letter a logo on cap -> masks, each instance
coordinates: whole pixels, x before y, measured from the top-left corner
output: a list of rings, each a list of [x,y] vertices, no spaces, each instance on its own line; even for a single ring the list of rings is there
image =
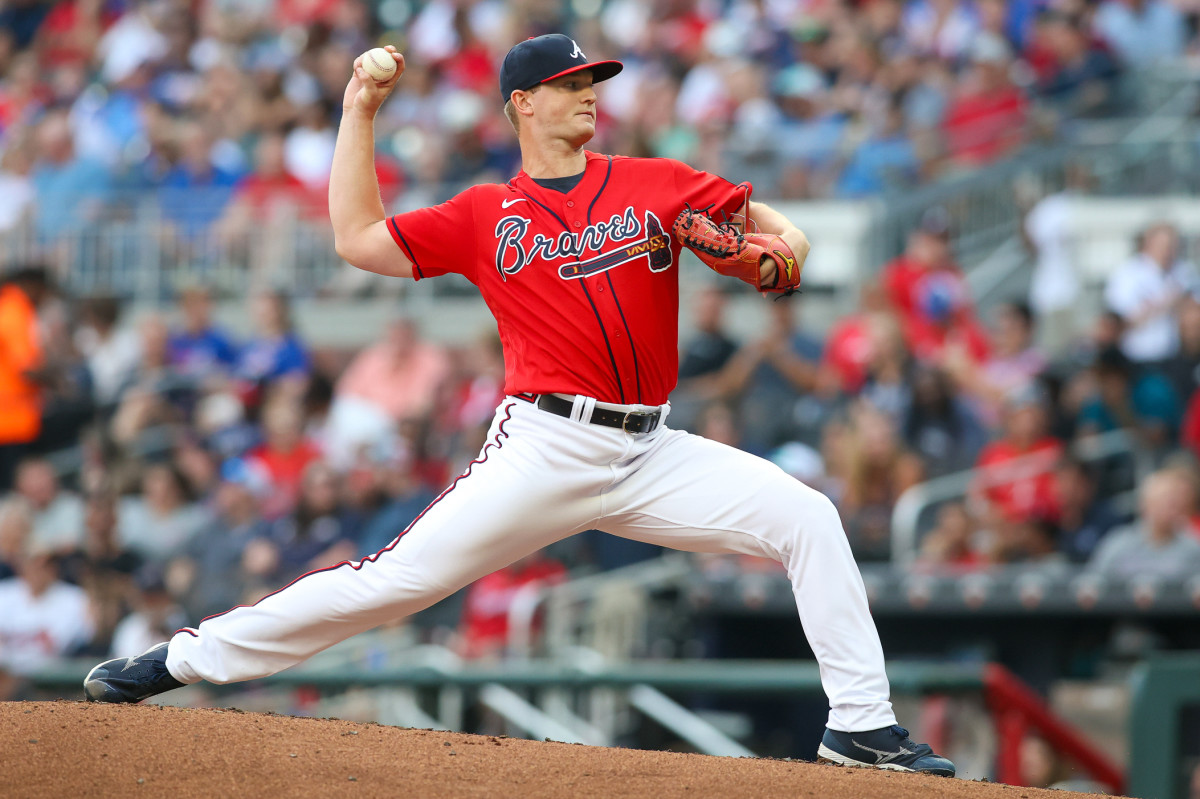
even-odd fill
[[[573,45],[573,50],[570,57],[574,59],[577,58],[581,58],[586,61],[587,57],[580,48],[578,44],[572,39],[571,41]]]

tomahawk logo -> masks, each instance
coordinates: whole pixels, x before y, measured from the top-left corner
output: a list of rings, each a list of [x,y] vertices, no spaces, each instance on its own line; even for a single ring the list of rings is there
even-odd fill
[[[649,267],[652,272],[661,272],[671,265],[670,241],[657,217],[648,211],[644,214],[644,226],[631,206],[622,213],[615,214],[608,220],[594,223],[576,234],[564,231],[555,238],[536,233],[530,243],[525,241],[531,222],[528,218],[516,215],[504,217],[497,223],[495,234],[497,238],[496,267],[502,278],[518,273],[536,257],[546,261],[558,261],[566,256],[575,260],[559,266],[559,276],[564,279],[575,279],[598,273],[645,256],[649,256]],[[580,257],[588,251],[601,253],[585,261]],[[620,245],[607,251],[602,250],[609,242]]]

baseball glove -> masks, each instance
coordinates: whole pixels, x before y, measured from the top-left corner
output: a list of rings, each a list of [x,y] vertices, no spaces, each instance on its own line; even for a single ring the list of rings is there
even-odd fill
[[[799,286],[801,268],[792,250],[779,235],[758,233],[744,233],[728,223],[718,225],[709,215],[686,206],[674,221],[672,229],[675,236],[682,244],[690,249],[709,267],[720,274],[740,278],[760,291],[790,294]],[[761,267],[763,260],[769,258],[776,263],[775,278],[771,284],[763,285],[761,281]]]

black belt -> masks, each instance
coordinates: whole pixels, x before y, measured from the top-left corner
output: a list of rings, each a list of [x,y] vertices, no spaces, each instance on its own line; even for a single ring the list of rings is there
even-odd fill
[[[595,406],[589,419],[590,423],[620,429],[627,433],[634,434],[650,433],[658,427],[662,416],[661,410],[649,411],[624,411],[604,409]],[[544,394],[537,397],[536,404],[539,409],[567,418],[571,418],[574,406],[574,402],[551,394]]]

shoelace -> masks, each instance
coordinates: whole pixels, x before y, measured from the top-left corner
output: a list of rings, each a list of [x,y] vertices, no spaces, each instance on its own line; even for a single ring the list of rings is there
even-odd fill
[[[922,756],[933,753],[932,747],[927,744],[917,744],[909,740],[909,731],[898,725],[894,725],[889,728],[891,732],[901,738],[900,746],[905,746],[906,741],[913,754],[918,756]]]

